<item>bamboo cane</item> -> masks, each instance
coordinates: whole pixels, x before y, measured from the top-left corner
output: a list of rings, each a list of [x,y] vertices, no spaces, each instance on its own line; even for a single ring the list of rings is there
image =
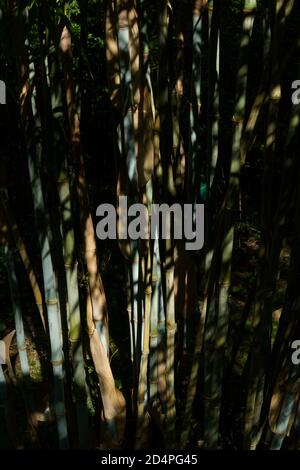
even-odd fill
[[[209,181],[209,188],[211,188],[213,183],[218,159],[218,144],[219,122],[219,91],[218,87],[220,68],[220,52],[219,11],[220,7],[218,1],[213,2],[209,2],[208,9],[209,13],[210,33],[209,35],[208,82],[208,153],[209,163],[208,167]]]
[[[48,235],[49,228],[40,226],[38,235],[41,252],[43,274],[45,293],[45,300],[47,307],[48,318],[51,349],[51,359],[54,376],[54,395],[55,397],[54,408],[57,421],[57,427],[59,439],[59,444],[61,448],[68,448],[68,437],[66,415],[64,400],[64,372],[63,365],[64,361],[62,348],[61,327],[58,297],[54,271],[51,257],[50,246]],[[37,162],[33,160],[30,154],[28,160],[29,173],[32,187],[32,194],[35,212],[38,221],[41,213],[46,215],[46,211],[42,192],[42,188],[37,166]],[[32,107],[36,130],[40,124],[35,105],[33,93]],[[37,158],[40,158],[41,146],[37,142]]]
[[[84,362],[81,333],[80,304],[79,298],[77,264],[75,249],[75,239],[73,227],[72,216],[71,196],[68,175],[67,159],[64,155],[61,160],[57,183],[58,187],[58,194],[60,205],[61,229],[63,241],[63,253],[65,270],[67,293],[67,308],[69,337],[72,362],[73,368],[72,381],[74,384],[74,393],[76,405],[77,420],[77,424],[79,432],[78,444],[80,448],[85,448],[89,445],[87,441],[88,435],[88,418],[86,402],[86,390]],[[61,86],[56,83],[57,75],[50,70],[49,75],[50,84],[57,92],[51,94],[51,108],[53,116],[48,119],[56,121],[58,128],[61,128],[62,117],[62,111],[57,111],[63,109]],[[65,152],[67,152],[64,143],[59,140],[64,135],[62,128],[60,135],[54,134],[56,145],[63,145]],[[55,71],[59,64],[58,57],[55,57],[52,66]],[[51,62],[48,55],[48,61],[51,67]]]
[[[242,133],[242,124],[245,113],[247,78],[247,53],[252,30],[256,2],[245,2],[244,9],[246,16],[244,20],[237,81],[237,90],[234,120],[235,124],[232,146],[232,153],[230,171],[230,177],[228,185],[228,191],[225,197],[225,214],[223,238],[221,248],[220,270],[218,284],[215,289],[215,295],[218,296],[216,312],[214,312],[216,325],[215,331],[213,335],[214,349],[213,357],[211,359],[212,370],[207,369],[207,373],[210,377],[208,391],[209,402],[207,402],[206,412],[209,419],[205,428],[204,437],[206,444],[209,448],[216,448],[218,444],[219,426],[223,372],[224,355],[228,324],[228,296],[230,284],[231,270],[231,264],[234,235],[234,221],[232,217],[232,212],[237,201],[239,179],[240,161],[240,145]]]
[[[90,350],[99,381],[100,390],[103,406],[102,418],[104,426],[102,437],[103,441],[102,446],[120,446],[123,439],[126,412],[125,401],[121,392],[116,388],[108,358],[108,343],[107,310],[105,294],[97,265],[95,233],[91,216],[88,205],[88,195],[86,185],[83,159],[81,149],[79,119],[75,104],[75,100],[72,73],[71,34],[65,26],[61,41],[61,48],[63,55],[63,71],[67,85],[66,94],[71,132],[72,150],[74,161],[80,164],[78,186],[81,209],[81,219],[84,236],[85,258],[89,276],[89,287],[86,308],[88,334],[90,338]],[[100,335],[97,327],[97,321],[100,325]]]
[[[270,337],[271,333],[272,293],[275,289],[281,242],[277,225],[275,225],[275,232],[271,240],[269,234],[274,214],[272,205],[273,193],[272,168],[274,164],[273,157],[276,144],[276,136],[275,127],[277,120],[281,89],[278,80],[278,68],[279,41],[283,34],[280,16],[284,15],[285,2],[278,2],[274,7],[274,23],[272,41],[271,72],[270,90],[271,90],[268,114],[264,176],[264,186],[262,214],[262,225],[264,246],[261,254],[262,258],[267,257],[268,263],[263,262],[261,274],[258,281],[258,286],[254,322],[255,332],[249,380],[250,386],[248,394],[245,421],[245,438],[244,443],[245,447],[255,448],[259,438],[261,415],[264,399],[264,390],[266,381],[265,372],[270,351]]]
[[[101,277],[98,269],[96,237],[91,214],[89,210],[88,192],[87,191],[84,164],[81,148],[79,115],[76,108],[73,82],[72,67],[72,54],[71,49],[72,45],[70,32],[66,25],[62,33],[60,45],[62,53],[62,69],[66,84],[66,100],[68,109],[71,134],[71,146],[72,158],[75,164],[79,166],[78,184],[77,184],[79,196],[80,210],[80,214],[85,248],[84,253],[88,273],[89,283],[89,292],[92,302],[92,309],[94,321],[97,323],[101,336],[101,340],[107,353],[109,348],[108,341],[107,310],[106,299]]]
[[[139,379],[138,395],[137,400],[138,401],[137,408],[137,420],[136,443],[135,448],[139,449],[149,445],[149,442],[147,438],[149,425],[148,412],[148,374],[148,366],[150,334],[151,296],[152,292],[151,285],[151,255],[150,248],[149,246],[145,258],[145,294],[144,323],[142,343],[141,360]]]
[[[38,135],[40,124],[36,108],[34,90],[31,90],[29,79],[29,71],[33,72],[32,63],[28,66],[25,45],[25,19],[27,11],[26,8],[23,12],[24,17],[18,16],[16,20],[21,26],[24,37],[22,37],[21,43],[15,44],[15,49],[22,51],[16,59],[18,70],[20,86],[20,114],[25,135],[28,164],[36,221],[39,228],[38,237],[41,253],[43,275],[45,294],[45,301],[47,308],[47,312],[51,349],[51,359],[54,377],[54,406],[57,423],[57,429],[60,448],[68,448],[68,435],[64,401],[63,366],[63,355],[62,348],[59,311],[55,278],[51,256],[49,240],[48,238],[49,230],[43,196],[41,183],[38,166],[41,154],[41,147]],[[36,142],[33,142],[30,124],[34,122]],[[40,219],[40,214],[44,214],[44,218]],[[33,93],[31,98],[30,93]]]

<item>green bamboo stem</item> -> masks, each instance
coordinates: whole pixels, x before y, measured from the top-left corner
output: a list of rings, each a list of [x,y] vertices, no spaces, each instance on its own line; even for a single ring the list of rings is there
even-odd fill
[[[92,308],[93,321],[96,323],[100,334],[100,338],[108,355],[109,352],[109,340],[106,298],[101,277],[98,268],[97,249],[96,236],[91,213],[89,207],[89,197],[86,183],[85,170],[81,145],[80,126],[79,114],[76,105],[72,68],[72,41],[71,34],[66,25],[62,33],[60,44],[62,63],[62,69],[66,87],[66,99],[68,110],[70,130],[71,151],[73,163],[78,169],[78,174],[77,187],[79,198],[81,227],[83,235],[84,255],[88,274],[89,284],[89,295],[92,302],[91,306],[87,301],[87,305]]]
[[[127,309],[129,326],[130,338],[130,355],[132,367],[133,375],[135,378],[135,368],[136,370],[135,361],[135,336],[133,321],[134,323],[133,314],[132,301],[131,282],[131,273],[129,267],[127,270]]]
[[[206,425],[204,435],[205,443],[208,448],[217,448],[218,442],[222,387],[226,339],[227,335],[229,315],[228,306],[228,296],[230,285],[232,256],[234,236],[234,226],[233,211],[237,203],[239,181],[240,161],[240,147],[242,132],[242,127],[246,106],[247,72],[247,55],[252,29],[254,18],[254,11],[256,8],[256,1],[246,2],[244,6],[245,18],[243,23],[243,27],[236,90],[237,88],[234,120],[235,126],[233,136],[230,175],[228,186],[228,191],[225,197],[225,215],[221,251],[220,270],[218,284],[215,288],[215,294],[218,298],[217,303],[217,311],[213,313],[216,317],[216,327],[213,336],[214,351],[211,360],[211,369],[206,368],[206,374],[209,374],[210,379],[207,383],[208,387],[206,393],[209,399],[206,409],[206,414],[209,419]]]
[[[41,122],[41,131],[43,151],[43,161],[47,167],[48,173],[52,185],[55,189],[57,182],[57,166],[59,165],[58,150],[63,149],[65,155],[66,151],[65,142],[60,140],[60,137],[64,135],[64,130],[60,133],[58,129],[61,127],[63,110],[61,87],[56,75],[59,66],[56,54],[50,52],[52,41],[55,43],[60,37],[62,26],[58,27],[58,34],[54,33],[52,27],[47,25],[43,29],[43,18],[40,13],[39,18],[39,62],[38,64],[40,76],[41,86],[37,88],[37,97]],[[70,347],[68,335],[69,328],[68,321],[68,306],[66,278],[66,272],[63,261],[64,257],[63,248],[63,235],[58,191],[54,191],[48,199],[49,211],[51,215],[53,234],[53,246],[55,246],[55,252],[53,252],[53,260],[56,277],[59,302],[61,328],[64,357],[65,387],[65,401],[70,434],[75,435],[75,412],[73,404],[75,400],[72,395],[73,389],[73,375],[71,360]],[[51,8],[46,12],[51,15],[53,11]],[[79,446],[78,442],[74,445]],[[51,91],[55,89],[55,93]]]
[[[162,281],[162,269],[158,237],[154,241],[152,260],[152,291],[151,308],[150,331],[150,347],[149,370],[149,402],[152,416],[158,428],[164,433],[165,419],[166,387],[165,342],[165,308]]]
[[[38,228],[38,240],[41,254],[43,277],[51,348],[51,357],[54,379],[54,408],[56,416],[57,431],[60,448],[68,448],[68,436],[64,398],[64,385],[63,381],[64,377],[63,365],[64,361],[63,356],[61,336],[60,314],[59,309],[56,284],[50,249],[49,236],[50,231],[47,218],[39,172],[39,167],[41,156],[41,145],[39,141],[39,133],[41,127],[35,101],[36,97],[35,90],[31,90],[29,79],[30,70],[34,74],[33,64],[28,65],[28,61],[25,46],[25,16],[17,18],[22,24],[24,36],[20,54],[16,59],[20,85],[20,113],[25,135],[26,147],[34,210],[36,221]],[[32,136],[32,129],[30,126],[33,121],[34,125],[34,130],[35,142]]]
[[[65,26],[61,40],[62,62],[62,68],[66,83],[66,99],[68,107],[71,133],[71,143],[72,157],[75,164],[79,165],[78,189],[80,206],[80,215],[84,240],[84,253],[89,279],[89,286],[87,294],[86,313],[87,327],[90,340],[90,349],[92,358],[98,377],[101,397],[103,406],[102,419],[103,428],[101,446],[105,448],[121,446],[124,435],[126,412],[125,400],[122,394],[116,387],[108,358],[109,348],[109,339],[107,319],[107,307],[104,289],[98,268],[96,238],[91,214],[89,208],[89,202],[81,144],[79,115],[75,103],[75,94],[72,71],[71,33]]]
[[[176,431],[175,427],[176,417],[176,405],[174,385],[174,340],[176,331],[175,312],[174,277],[174,248],[171,240],[166,240],[162,274],[163,278],[165,313],[165,348],[160,347],[160,356],[159,377],[161,374],[164,378],[159,386],[162,387],[160,394],[163,406],[165,409],[165,444],[167,448],[174,448],[176,444]],[[169,125],[171,116],[170,110],[168,77],[169,75],[169,17],[171,13],[169,3],[165,0],[161,6],[159,17],[159,39],[160,55],[159,60],[158,83],[157,105],[159,117],[159,151],[158,158],[161,159],[162,179],[162,187],[156,186],[156,200],[162,198],[165,200],[175,194],[171,157],[172,149],[170,129]],[[161,328],[159,318],[159,329]],[[164,379],[166,389],[164,390]]]
[[[121,85],[121,90],[122,99],[121,103],[123,118],[121,126],[123,134],[122,149],[121,154],[126,163],[127,181],[127,190],[133,195],[137,189],[138,181],[136,145],[135,147],[134,128],[134,107],[135,109],[133,98],[137,90],[136,83],[133,90],[132,67],[131,69],[129,44],[130,40],[129,14],[130,8],[129,2],[127,0],[119,11],[118,18],[118,25],[117,36],[119,52],[120,75]]]
[[[149,424],[148,411],[148,363],[150,348],[150,326],[151,304],[151,297],[152,293],[151,282],[151,256],[150,247],[148,247],[148,252],[145,257],[144,277],[145,281],[145,295],[144,322],[141,357],[140,371],[138,384],[137,407],[137,416],[136,441],[135,448],[138,449],[149,446],[148,431]]]
[[[150,340],[151,318],[152,294],[152,255],[151,244],[149,240],[145,240],[143,244],[141,242],[141,251],[142,251],[140,275],[141,291],[144,287],[144,295],[140,307],[142,319],[141,338],[141,351],[138,383],[137,396],[137,411],[136,434],[136,441],[135,445],[136,449],[149,447],[149,383],[148,379],[150,374],[149,367]],[[142,199],[147,205],[151,212],[151,204],[153,195],[152,186],[152,181],[149,179],[143,192]]]
[[[153,98],[145,42],[141,42],[139,25],[133,1],[126,1],[119,10],[117,36],[119,56],[119,66],[121,89],[121,104],[122,114],[120,148],[122,158],[126,164],[124,170],[125,192],[129,197],[129,203],[138,201],[137,187],[143,188],[151,176],[153,165],[154,147],[152,131],[154,116]],[[146,293],[144,301],[142,289],[143,279],[143,258],[136,242],[132,241],[130,245],[130,276],[132,285],[130,291],[131,297],[130,306],[132,347],[134,351],[134,369],[136,385],[134,407],[137,415],[136,448],[144,447],[147,437],[148,420],[146,412],[148,404],[147,377],[148,369],[150,314],[150,294]]]
[[[151,407],[155,408],[158,397],[158,392],[157,359],[158,335],[158,320],[159,298],[160,281],[158,261],[158,240],[154,240],[154,244],[152,262],[152,292],[151,305],[150,328],[150,348],[149,371],[149,400]]]
[[[191,81],[189,102],[189,148],[187,157],[187,196],[188,202],[192,203],[195,202],[195,189],[197,166],[197,159],[199,151],[198,134],[198,123],[201,106],[201,90],[202,86],[201,79],[201,68],[202,54],[201,49],[203,16],[201,9],[203,3],[199,0],[195,2],[192,14],[192,53],[191,76]]]
[[[135,350],[136,372],[136,379],[138,383],[142,343],[142,333],[141,328],[143,324],[143,318],[144,320],[143,311],[139,308],[141,307],[140,286],[140,267],[141,259],[137,244],[132,242],[132,247],[133,257],[131,263],[132,294],[133,324],[134,330]]]
[[[218,10],[216,4],[213,10],[213,2],[208,2],[209,34],[209,60],[208,69],[209,77],[208,81],[209,85],[208,110],[209,121],[208,128],[208,155],[213,167],[216,163],[218,148],[218,90],[217,86],[219,61],[218,50],[219,39],[218,34]],[[200,362],[200,358],[204,337],[204,327],[206,319],[206,312],[208,299],[207,288],[204,298],[196,336],[192,363],[188,386],[184,412],[182,430],[180,438],[180,447],[184,448],[188,441],[190,431],[194,400],[195,398]],[[212,252],[208,251],[205,258],[205,273],[208,275],[211,266]],[[212,182],[212,172],[210,178],[205,183],[205,191],[203,196],[201,189],[201,196],[205,198]],[[206,214],[206,219],[205,228],[207,241],[209,238],[207,232],[209,226]],[[194,15],[198,16],[200,12],[195,8]],[[198,100],[200,99],[201,86],[199,85]],[[212,167],[209,164],[208,168]],[[215,124],[213,120],[215,117]]]
[[[32,188],[32,193],[35,215],[39,228],[38,236],[41,253],[45,295],[45,301],[47,308],[48,319],[51,350],[51,359],[54,377],[54,407],[57,423],[57,428],[60,448],[68,448],[68,436],[65,405],[64,402],[64,371],[63,367],[64,361],[62,346],[61,327],[59,304],[57,293],[57,289],[50,248],[48,234],[50,229],[47,225],[47,220],[43,221],[42,227],[39,218],[39,214],[44,214],[47,218],[47,213],[45,207],[37,161],[35,161],[33,155],[28,154],[28,164],[30,177]],[[40,124],[35,104],[35,95],[33,91],[32,106],[36,132],[38,132]],[[39,160],[41,155],[41,146],[37,141],[36,146],[37,155],[36,159]]]
[[[59,175],[57,180],[60,209],[62,240],[67,292],[67,305],[68,333],[73,370],[72,375],[76,408],[78,435],[78,446],[85,449],[88,445],[88,421],[86,388],[85,375],[85,367],[82,343],[81,328],[81,322],[77,263],[75,247],[75,238],[72,217],[72,209],[70,187],[68,175],[68,166],[66,156],[62,156],[60,164]],[[63,119],[63,111],[57,111],[63,109],[61,85],[56,83],[57,76],[50,72],[50,82],[56,90],[56,94],[52,93],[51,100],[51,104],[53,120],[57,120],[57,125],[60,129]],[[55,66],[59,67],[59,62],[57,59]],[[63,129],[60,135],[63,136]],[[58,146],[62,142],[57,142]]]
[[[75,250],[75,241],[71,217],[71,199],[69,181],[64,170],[62,170],[58,182],[63,235],[63,249],[67,288],[68,308],[69,330],[69,339],[71,346],[71,350],[73,370],[74,391],[75,395],[77,419],[78,431],[78,443],[80,448],[86,448],[88,445],[88,421],[85,373],[85,367],[82,342],[79,293],[77,264]]]
[[[129,16],[131,12],[131,7],[130,2],[126,1],[118,11],[117,28],[117,39],[119,58],[121,108],[122,112],[122,120],[120,126],[120,145],[121,157],[125,163],[124,171],[125,189],[126,194],[128,194],[130,203],[136,202],[136,193],[138,181],[137,162],[137,157],[134,132],[134,101],[139,102],[139,89],[135,80],[133,84],[133,76],[137,75],[138,64],[136,63],[138,59],[138,51],[136,42],[139,38],[135,37],[135,42],[130,33],[131,19]],[[131,291],[132,325],[133,328],[132,335],[134,341],[135,361],[135,379],[138,384],[140,364],[141,346],[142,335],[141,328],[143,321],[143,313],[140,309],[141,305],[140,276],[140,264],[141,260],[138,245],[133,240],[130,244],[130,275],[132,284]]]
[[[121,110],[121,121],[118,127],[119,143],[119,149],[123,163],[120,170],[120,181],[124,182],[123,194],[128,195],[130,204],[138,201],[137,189],[147,182],[151,173],[152,164],[148,165],[149,155],[151,161],[151,135],[140,145],[141,128],[144,128],[143,137],[147,135],[150,129],[147,115],[151,117],[152,109],[145,109],[150,103],[145,92],[149,93],[151,102],[151,89],[145,87],[144,59],[140,45],[140,33],[134,2],[126,1],[121,4],[118,13],[115,4],[108,5],[106,17],[106,46],[108,66],[108,72],[112,102]],[[146,417],[147,397],[147,385],[148,351],[147,341],[149,341],[149,300],[144,303],[148,307],[144,307],[142,291],[142,269],[143,260],[137,243],[133,241],[128,245],[120,240],[120,247],[125,257],[129,257],[128,286],[128,297],[127,301],[130,326],[131,348],[131,353],[134,377],[133,407],[137,417],[136,442],[135,444],[137,448],[143,447],[146,436],[147,421]],[[113,99],[118,94],[118,100]]]
[[[220,62],[220,54],[219,9],[220,9],[219,2],[215,0],[210,2],[208,8],[210,32],[209,35],[209,46],[208,69],[208,156],[209,160],[208,169],[208,188],[211,188],[214,180],[215,173],[218,157],[218,144],[219,122],[219,84]]]
[[[281,90],[278,73],[279,43],[283,33],[282,28],[282,11],[285,7],[282,1],[273,6],[274,12],[274,24],[272,33],[270,96],[270,101],[268,107],[268,117],[266,133],[265,161],[263,181],[264,187],[262,206],[262,229],[264,246],[261,255],[262,266],[258,282],[255,310],[253,322],[254,328],[254,340],[249,378],[250,387],[248,393],[245,420],[245,434],[244,447],[254,449],[259,439],[262,408],[265,399],[264,392],[266,380],[266,370],[271,348],[272,308],[272,295],[275,290],[281,244],[282,240],[279,231],[279,227],[282,219],[279,214],[275,219],[279,223],[274,225],[275,229],[271,239],[270,232],[272,228],[272,220],[274,216],[273,205],[273,177],[274,153],[276,145],[276,134],[275,129],[278,116],[279,104],[281,97]],[[283,210],[279,207],[281,215]]]
[[[32,438],[36,443],[38,439],[34,425],[33,418],[35,410],[31,392],[31,387],[29,363],[26,347],[26,340],[21,306],[21,302],[19,294],[19,289],[12,249],[7,245],[5,246],[6,264],[13,312],[14,317],[17,345],[22,375],[21,386],[21,390],[24,398],[25,406],[28,422],[32,434]]]
[[[286,142],[283,169],[283,175],[281,185],[279,201],[281,201],[274,219],[279,226],[280,224],[286,216],[288,212],[288,206],[293,196],[293,187],[290,183],[297,173],[296,165],[297,159],[296,151],[294,146],[299,127],[300,111],[300,106],[298,105],[292,108]],[[293,329],[290,322],[293,322],[295,318],[291,318],[289,314],[290,308],[290,300],[293,296],[294,277],[294,269],[297,265],[293,260],[293,251],[292,253],[287,290],[279,325],[273,347],[272,352],[272,360],[275,361],[274,367],[272,375],[276,376],[280,368],[280,362],[278,365],[278,358],[281,363],[281,358],[286,345],[286,340],[290,331]],[[298,66],[298,77],[300,71],[299,64]],[[295,221],[295,229],[297,228],[297,224]]]
[[[247,153],[253,144],[258,125],[258,124],[263,116],[264,106],[269,97],[270,85],[269,81],[271,75],[273,83],[279,83],[280,75],[286,68],[298,47],[297,42],[296,41],[295,46],[286,51],[283,57],[281,57],[277,67],[271,73],[270,60],[266,60],[263,75],[261,80],[261,84],[254,102],[245,127],[241,144],[241,163],[244,165]],[[265,6],[265,16],[267,16],[266,25],[266,39],[264,43],[264,57],[267,58],[266,53],[272,53],[273,48],[271,47],[272,41],[272,29],[269,24],[275,16],[272,10],[276,6],[281,17],[281,35],[293,8],[294,0],[281,0],[277,2],[269,2],[267,6]],[[275,42],[280,43],[279,35],[277,33],[277,39],[275,35]]]
[[[130,0],[128,8],[129,44],[129,53],[132,83],[133,126],[134,130],[135,147],[138,183],[138,187],[142,191],[152,177],[154,164],[154,151],[153,128],[155,113],[149,59],[149,46],[147,40],[147,15],[145,7],[141,1],[139,5],[139,15],[137,14],[135,1]]]
[[[17,345],[19,354],[22,376],[24,383],[25,387],[28,387],[30,378],[28,356],[27,356],[25,335],[20,301],[19,292],[16,274],[15,267],[13,259],[13,255],[10,249],[6,245],[5,252],[7,260],[7,270],[10,289],[16,331]]]
[[[185,155],[180,130],[180,119],[182,111],[182,105],[184,93],[184,51],[185,37],[183,33],[183,22],[185,18],[180,9],[177,15],[177,20],[175,25],[176,29],[176,43],[177,41],[175,64],[174,68],[175,76],[175,85],[172,90],[171,97],[172,121],[172,131],[173,153],[173,157],[175,173],[175,183],[177,192],[180,193],[184,190],[185,164]]]
[[[175,338],[176,330],[175,309],[174,280],[174,270],[173,249],[171,240],[166,240],[166,258],[164,267],[166,288],[166,384],[167,388],[166,405],[166,444],[167,448],[174,448],[176,444],[176,432],[175,428],[176,416],[175,382],[174,384],[175,366],[174,362],[175,346]]]
[[[216,288],[215,284],[219,273],[219,260],[222,255],[221,251],[223,240],[223,227],[225,216],[225,212],[223,208],[220,216],[219,225],[216,230],[218,234],[214,244],[214,248],[208,272],[208,275],[204,291],[204,299],[201,314],[201,320],[204,325],[203,341],[204,361],[204,414],[205,418],[204,437],[204,442],[207,447],[216,445],[216,441],[218,437],[218,430],[216,430],[216,421],[213,415],[214,411],[218,410],[216,406],[218,395],[215,395],[215,403],[212,402],[212,393],[218,393],[212,387],[212,374],[214,367],[215,355],[215,335],[216,325],[218,321],[217,314],[217,310],[214,301],[216,294]],[[199,339],[201,341],[201,331],[198,331]],[[213,421],[215,424],[214,428],[212,425]],[[199,350],[201,345],[200,343]]]
[[[267,414],[269,418],[273,432],[284,437],[289,433],[297,400],[297,366],[293,366],[289,359],[290,351],[290,345],[295,337],[295,332],[299,327],[296,305],[298,301],[298,287],[297,280],[299,276],[299,252],[298,248],[299,238],[299,191],[298,191],[294,213],[294,234],[286,293],[280,321],[272,351],[271,361],[273,365],[267,393],[264,400],[262,422]],[[294,146],[294,141],[299,129],[299,117],[300,107],[295,105],[292,109],[285,147],[284,170],[281,185],[279,204],[274,224],[278,228],[286,216],[291,198],[290,189],[292,180],[298,176],[297,163],[297,152]],[[271,448],[280,448],[282,440],[275,436],[271,443]],[[275,230],[275,238],[281,240],[281,236]],[[274,268],[272,262],[270,268]]]
[[[157,199],[163,198],[165,201],[167,197],[175,196],[175,189],[173,177],[173,171],[171,159],[172,151],[172,130],[170,126],[172,122],[171,106],[169,100],[169,56],[170,52],[169,47],[169,18],[171,14],[169,0],[163,0],[159,14],[159,49],[160,47],[157,92],[157,97],[156,104],[158,113],[157,122],[159,119],[159,141],[160,157],[162,173],[162,187],[157,187]]]
[[[201,353],[203,345],[204,333],[204,328],[206,316],[207,300],[207,295],[206,295],[202,306],[200,318],[196,336],[191,369],[186,397],[186,401],[183,416],[183,421],[179,445],[180,449],[184,449],[187,445],[191,428],[194,401],[195,399],[197,387],[200,364]]]

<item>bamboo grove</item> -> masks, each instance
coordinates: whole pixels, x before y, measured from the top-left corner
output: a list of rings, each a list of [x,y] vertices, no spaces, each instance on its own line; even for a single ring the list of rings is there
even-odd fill
[[[0,79],[6,84],[6,104],[0,105],[1,146],[0,174],[0,338],[7,354],[0,370],[0,403],[1,429],[8,441],[0,445],[18,448],[145,449],[300,449],[300,366],[292,362],[292,343],[299,339],[300,214],[299,167],[300,107],[292,102],[293,82],[300,79],[300,4],[294,0],[36,0],[0,0]],[[118,197],[127,196],[129,204],[181,204],[205,204],[205,241],[202,251],[186,251],[183,240],[156,239],[99,241],[96,232],[96,205],[109,201],[117,205],[118,220],[124,220]]]

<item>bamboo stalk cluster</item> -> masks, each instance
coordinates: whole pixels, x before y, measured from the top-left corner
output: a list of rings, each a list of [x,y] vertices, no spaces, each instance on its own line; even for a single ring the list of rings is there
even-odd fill
[[[1,21],[10,31],[17,30],[0,53],[17,74],[14,105],[22,154],[27,163],[27,178],[35,224],[38,264],[32,262],[32,248],[22,233],[14,214],[7,148],[1,157],[0,237],[6,264],[15,331],[5,338],[8,345],[15,333],[26,413],[36,447],[40,445],[31,388],[27,327],[19,293],[19,280],[16,258],[22,262],[28,286],[33,294],[40,324],[48,345],[47,361],[51,365],[48,421],[55,423],[57,445],[61,448],[88,447],[119,448],[130,444],[138,450],[156,445],[170,449],[193,447],[201,448],[298,449],[300,444],[300,410],[299,367],[291,362],[291,343],[299,337],[299,199],[298,176],[299,105],[293,105],[289,97],[291,83],[299,76],[299,3],[292,0],[231,0],[227,2],[199,0],[147,2],[143,0],[108,0],[101,3],[106,56],[102,72],[106,75],[116,172],[115,196],[127,196],[129,204],[142,203],[150,209],[153,203],[205,204],[205,248],[197,254],[186,252],[183,241],[170,239],[132,240],[119,237],[118,244],[125,270],[124,287],[129,335],[128,369],[131,373],[130,390],[119,389],[112,370],[109,325],[109,284],[105,291],[99,267],[99,245],[95,233],[85,147],[82,136],[83,79],[79,79],[77,57],[73,49],[79,48],[79,64],[85,72],[88,31],[91,12],[86,1],[75,2],[81,17],[80,46],[72,22],[70,3],[35,2],[30,8],[11,0],[1,9]],[[0,399],[4,402],[7,423],[11,422],[11,403],[7,397],[14,370],[7,357],[7,366],[0,370]],[[250,237],[245,241],[242,229],[248,215],[256,220],[258,249],[250,260]],[[256,193],[244,183],[249,168],[258,168],[261,187]],[[280,302],[280,318],[275,318],[277,290],[284,284],[284,292]],[[235,289],[244,289],[242,307],[235,306]],[[96,420],[87,407],[96,397]],[[245,287],[236,280],[246,265]],[[258,215],[252,213],[250,198],[257,200]],[[121,205],[118,209],[119,228],[125,220]],[[288,252],[287,272],[283,272],[283,253]],[[97,391],[91,385],[91,375],[96,379]]]

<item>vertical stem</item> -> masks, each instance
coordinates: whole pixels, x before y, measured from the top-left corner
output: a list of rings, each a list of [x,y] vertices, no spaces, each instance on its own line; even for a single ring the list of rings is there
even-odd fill
[[[69,327],[69,340],[71,344],[71,352],[72,358],[74,387],[76,406],[78,433],[78,441],[80,449],[88,447],[88,418],[86,396],[85,368],[82,341],[79,292],[78,285],[78,278],[74,231],[72,227],[71,198],[69,183],[65,168],[62,168],[58,183],[59,195],[61,207],[60,206],[62,220],[63,242],[63,250],[66,278],[68,305]]]
[[[149,246],[145,258],[145,295],[144,328],[142,342],[141,362],[139,379],[138,396],[137,424],[136,439],[136,449],[141,448],[144,444],[149,445],[147,437],[148,433],[148,415],[147,411],[149,399],[148,386],[148,362],[150,347],[150,325],[151,303],[151,296],[152,292],[151,283],[152,282],[151,275],[151,252]]]
[[[19,54],[15,59],[17,64],[20,86],[20,114],[25,136],[26,147],[33,202],[36,222],[38,230],[38,241],[41,252],[43,278],[51,348],[51,357],[54,379],[54,405],[59,443],[60,448],[68,448],[68,435],[64,397],[64,371],[63,366],[64,362],[62,344],[60,313],[59,308],[56,283],[50,248],[49,237],[50,231],[48,215],[45,207],[39,170],[42,150],[40,141],[41,129],[41,125],[36,106],[36,93],[35,89],[31,90],[29,79],[30,72],[34,75],[34,70],[32,62],[28,66],[28,61],[27,52],[25,47],[26,41],[26,24],[27,8],[22,11],[23,16],[18,17],[21,26],[22,38],[20,45]],[[31,135],[34,131],[34,137]]]
[[[212,356],[208,359],[211,363],[210,368],[206,363],[206,375],[210,378],[207,382],[207,390],[208,400],[206,408],[206,415],[208,419],[205,429],[205,440],[208,448],[216,448],[218,444],[223,376],[225,353],[225,346],[228,328],[229,313],[228,308],[228,296],[231,279],[231,270],[235,220],[233,216],[234,211],[238,206],[238,195],[240,164],[240,147],[246,103],[248,51],[254,18],[254,11],[256,7],[256,1],[246,0],[244,6],[244,16],[236,89],[235,113],[233,120],[235,125],[233,135],[229,182],[222,212],[224,212],[224,224],[222,228],[222,237],[220,263],[220,269],[217,283],[214,289],[216,299],[212,298],[216,306],[212,306],[215,326],[212,333],[213,347]]]

